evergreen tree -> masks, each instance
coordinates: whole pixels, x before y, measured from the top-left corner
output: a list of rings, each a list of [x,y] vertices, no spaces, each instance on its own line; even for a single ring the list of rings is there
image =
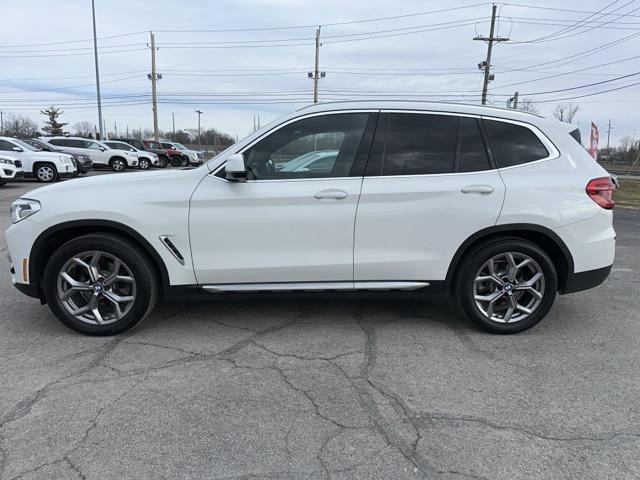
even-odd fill
[[[40,112],[49,118],[44,123],[42,130],[49,135],[62,135],[64,132],[62,128],[68,124],[59,122],[59,117],[64,112],[56,107],[52,106],[47,109]]]

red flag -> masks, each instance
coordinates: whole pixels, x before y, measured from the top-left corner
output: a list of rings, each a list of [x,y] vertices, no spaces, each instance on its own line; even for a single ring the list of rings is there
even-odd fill
[[[599,138],[599,131],[597,126],[592,122],[591,125],[591,130],[590,143],[589,154],[595,159],[597,159],[598,144]]]

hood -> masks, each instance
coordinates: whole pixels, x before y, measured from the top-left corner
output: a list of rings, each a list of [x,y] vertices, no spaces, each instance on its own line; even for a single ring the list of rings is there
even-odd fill
[[[27,198],[38,199],[42,196],[46,196],[58,192],[73,193],[79,195],[80,200],[82,195],[92,195],[97,188],[106,188],[120,189],[124,192],[132,192],[136,195],[138,185],[143,185],[147,186],[152,182],[170,177],[180,178],[194,175],[203,177],[208,173],[208,169],[172,170],[160,170],[114,174],[108,174],[81,178],[77,178],[62,182],[55,183],[41,187],[26,193],[23,197]]]
[[[29,158],[35,160],[53,160],[51,159],[60,160],[60,156],[68,157],[72,157],[71,155],[66,153],[60,152],[50,152],[39,151],[35,152],[29,152]]]

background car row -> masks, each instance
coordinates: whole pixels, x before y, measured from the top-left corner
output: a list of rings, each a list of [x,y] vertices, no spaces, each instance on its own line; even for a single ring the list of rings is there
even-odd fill
[[[128,168],[137,168],[145,170],[154,167],[163,168],[169,165],[176,167],[202,164],[204,156],[201,152],[191,150],[178,143],[123,138],[101,141],[76,137],[59,136],[22,140],[11,137],[0,137],[0,163],[4,169],[0,174],[0,185],[23,177],[36,179],[40,182],[47,183],[60,179],[85,174],[97,167],[109,168],[117,172],[123,171]]]

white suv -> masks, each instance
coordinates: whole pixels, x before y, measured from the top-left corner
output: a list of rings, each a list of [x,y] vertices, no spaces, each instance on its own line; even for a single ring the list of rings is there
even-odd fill
[[[15,287],[47,303],[63,323],[85,334],[106,335],[126,331],[148,315],[160,295],[169,300],[189,298],[206,299],[227,292],[298,291],[405,291],[450,294],[464,313],[487,331],[513,333],[532,327],[548,313],[558,292],[562,294],[592,288],[605,280],[614,261],[615,233],[612,227],[612,180],[570,134],[571,126],[518,111],[464,105],[411,102],[350,102],[310,106],[273,122],[196,169],[87,178],[30,192],[11,206],[13,223],[6,231]],[[289,169],[286,165],[313,151],[337,151],[332,160],[312,169]]]
[[[61,147],[73,153],[84,154],[90,157],[94,166],[109,167],[115,171],[122,171],[129,167],[138,167],[138,158],[135,153],[127,150],[112,149],[102,142],[95,140],[76,137],[68,137],[61,136],[57,137],[43,137],[38,140],[57,147]]]
[[[106,140],[102,143],[113,149],[124,151],[128,151],[134,154],[138,160],[138,165],[141,170],[146,170],[153,166],[159,166],[160,162],[159,157],[155,153],[144,150],[140,150],[127,143],[119,141]]]
[[[21,164],[25,177],[30,178],[35,177],[39,182],[46,183],[54,182],[60,178],[69,178],[76,175],[77,167],[72,156],[64,153],[52,152],[43,152],[38,150],[32,146],[18,139],[10,137],[0,137],[0,155],[6,154],[17,159]]]
[[[24,177],[24,172],[21,166],[21,161],[14,157],[4,155],[0,155],[0,186],[4,185],[9,182],[12,182]]]

